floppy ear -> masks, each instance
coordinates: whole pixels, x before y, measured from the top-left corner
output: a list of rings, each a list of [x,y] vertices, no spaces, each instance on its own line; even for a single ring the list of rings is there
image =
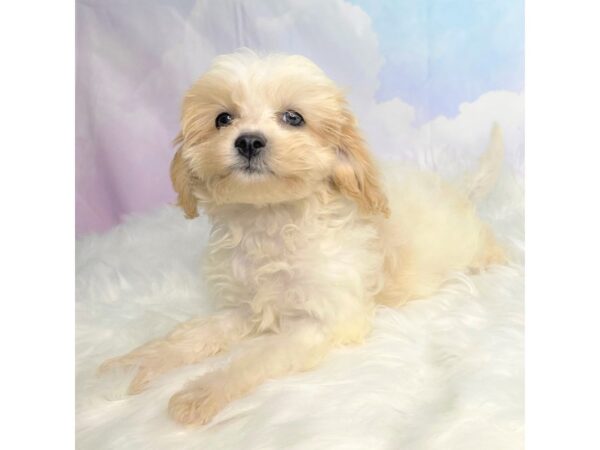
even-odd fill
[[[180,145],[171,163],[170,170],[171,179],[174,189],[178,193],[177,205],[181,207],[185,214],[186,218],[191,219],[198,216],[197,207],[197,201],[193,194],[192,188],[193,184],[193,180],[186,162],[182,157],[183,141],[183,137],[181,132],[173,142]]]
[[[332,179],[335,186],[345,195],[355,200],[361,210],[370,214],[382,214],[389,218],[388,200],[379,185],[379,175],[364,141],[358,129],[356,120],[350,111],[346,110],[343,113],[343,123],[338,148],[338,160],[334,167]]]

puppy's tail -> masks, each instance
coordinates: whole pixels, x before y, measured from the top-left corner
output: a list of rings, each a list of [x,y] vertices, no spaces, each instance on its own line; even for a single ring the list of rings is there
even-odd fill
[[[484,154],[480,158],[478,166],[476,170],[466,176],[463,182],[463,186],[464,190],[470,199],[476,203],[484,199],[493,188],[499,177],[501,170],[504,157],[504,144],[501,127],[495,122],[492,127],[490,139],[488,146]]]

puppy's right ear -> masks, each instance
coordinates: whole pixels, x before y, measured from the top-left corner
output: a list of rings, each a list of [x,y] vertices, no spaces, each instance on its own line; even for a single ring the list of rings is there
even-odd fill
[[[173,143],[179,146],[171,163],[170,170],[171,179],[174,189],[178,195],[177,203],[184,211],[186,218],[191,219],[198,216],[197,207],[197,201],[193,193],[193,179],[188,167],[187,163],[182,156],[183,144],[183,136],[180,132]]]

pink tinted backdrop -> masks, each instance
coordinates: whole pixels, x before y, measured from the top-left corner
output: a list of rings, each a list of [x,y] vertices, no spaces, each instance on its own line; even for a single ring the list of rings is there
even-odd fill
[[[117,0],[77,0],[76,99],[76,215],[78,235],[105,230],[118,223],[128,213],[146,211],[175,199],[167,170],[174,150],[171,143],[177,133],[181,95],[207,67],[214,56],[245,46],[264,52],[300,53],[312,59],[348,91],[349,99],[374,153],[381,159],[409,160],[436,169],[445,169],[453,159],[471,160],[483,150],[492,121],[499,121],[506,133],[509,162],[519,171],[522,167],[522,0],[491,0],[481,3],[458,0],[447,6],[446,2],[401,0],[268,0],[257,2],[238,0],[146,0],[142,2]]]

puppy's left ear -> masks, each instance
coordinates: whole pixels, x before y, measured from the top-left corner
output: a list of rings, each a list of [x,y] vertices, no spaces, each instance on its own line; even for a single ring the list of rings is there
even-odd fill
[[[355,200],[362,211],[371,214],[381,214],[388,218],[390,213],[387,198],[381,189],[379,175],[370,154],[358,128],[356,120],[349,110],[345,109],[343,113],[343,123],[338,148],[338,159],[334,167],[332,178],[333,183],[341,193]]]

